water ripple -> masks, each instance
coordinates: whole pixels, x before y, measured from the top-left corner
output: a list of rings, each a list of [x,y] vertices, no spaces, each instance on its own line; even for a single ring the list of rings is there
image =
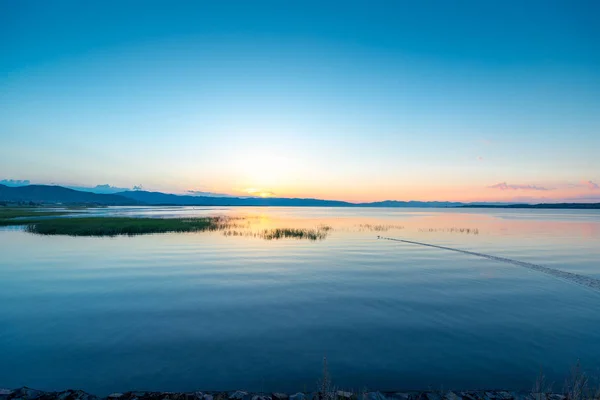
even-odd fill
[[[457,252],[465,254],[472,255],[492,260],[511,264],[544,273],[555,277],[573,282],[580,285],[588,287],[600,292],[600,279],[564,271],[539,265],[501,257],[475,252],[453,248],[408,240],[384,237],[379,237],[382,239],[399,242],[424,246]]]

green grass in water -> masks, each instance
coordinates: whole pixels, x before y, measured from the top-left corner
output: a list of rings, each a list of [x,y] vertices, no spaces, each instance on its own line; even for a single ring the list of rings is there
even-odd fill
[[[61,218],[35,221],[27,226],[27,231],[33,233],[47,235],[92,236],[138,235],[156,233],[179,232],[194,232],[220,229],[224,222],[221,218],[215,217],[170,219],[148,218],[106,217],[76,217],[74,218]]]
[[[277,228],[275,229],[265,230],[261,236],[263,238],[267,240],[275,240],[289,238],[301,239],[316,240],[321,240],[326,238],[328,230],[320,229],[305,229],[283,228]]]

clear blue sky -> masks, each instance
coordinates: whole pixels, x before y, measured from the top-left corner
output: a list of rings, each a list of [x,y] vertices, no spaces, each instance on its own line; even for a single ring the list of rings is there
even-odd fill
[[[176,192],[197,190],[236,194],[246,192],[355,200],[411,199],[486,200],[522,198],[600,198],[600,71],[600,1],[178,1],[0,1],[0,178],[83,185],[109,184],[125,188],[140,184],[149,189]]]

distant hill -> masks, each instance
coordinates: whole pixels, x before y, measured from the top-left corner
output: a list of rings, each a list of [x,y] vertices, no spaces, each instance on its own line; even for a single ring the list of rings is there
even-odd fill
[[[460,208],[498,208],[521,209],[600,209],[600,203],[542,203],[540,204],[513,204],[495,205],[491,204],[471,205],[472,204],[465,205],[461,205]]]
[[[99,194],[79,191],[58,186],[38,185],[34,185],[11,187],[4,185],[0,185],[0,201],[7,202],[26,202],[54,204],[58,203],[67,204],[83,204],[106,205],[135,205],[140,204],[136,201],[122,196],[111,194]]]
[[[162,205],[185,206],[247,206],[298,207],[348,207],[433,208],[499,208],[564,209],[600,209],[600,203],[570,203],[548,204],[512,204],[443,202],[401,201],[388,200],[379,202],[363,203],[353,203],[342,201],[302,198],[217,197],[209,196],[167,194],[159,192],[137,191],[125,191],[114,194],[102,194],[76,190],[59,186],[37,185],[17,186],[13,187],[0,184],[0,202],[28,202],[48,204],[82,204],[105,205]]]
[[[355,204],[339,201],[312,199],[284,198],[260,198],[220,197],[198,196],[181,195],[167,194],[159,192],[135,191],[118,192],[118,195],[129,198],[136,201],[150,205],[173,205],[196,206],[289,206],[300,207],[304,206],[313,207],[346,207],[355,206]]]
[[[361,203],[357,205],[364,207],[419,207],[424,208],[435,207],[439,207],[443,208],[448,207],[456,207],[464,205],[464,203],[456,202],[445,202],[433,201],[429,202],[417,201],[400,201],[388,200],[384,201],[367,203]]]

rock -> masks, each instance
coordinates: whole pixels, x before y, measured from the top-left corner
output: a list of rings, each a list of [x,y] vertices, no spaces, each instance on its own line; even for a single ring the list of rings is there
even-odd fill
[[[386,398],[382,393],[378,392],[368,392],[370,393],[365,393],[363,397],[364,399],[365,400],[386,400]]]
[[[299,393],[294,394],[289,397],[289,400],[306,400],[307,396],[303,393],[297,392]]]
[[[107,398],[112,399],[116,399],[121,397],[124,395],[121,393],[114,393],[110,394]]]
[[[0,388],[0,395],[5,395],[7,396],[13,393],[13,390]]]
[[[443,397],[447,400],[462,400],[462,397],[458,396],[456,393],[452,392],[447,392],[445,396]]]
[[[237,391],[235,392],[229,396],[229,399],[238,400],[243,400],[244,396],[248,395],[247,394],[247,392],[241,391]]]
[[[513,393],[513,398],[516,400],[533,400],[534,398],[534,397],[532,393]]]
[[[462,397],[459,396],[453,392],[449,391],[451,392],[447,392],[444,397],[445,397],[446,400],[462,400]]]
[[[213,396],[209,394],[204,394],[203,399],[204,400],[213,400]]]
[[[338,391],[336,393],[337,397],[345,399],[349,399],[352,398],[353,394],[352,392]]]
[[[26,387],[22,387],[24,388],[17,389],[14,393],[13,391],[13,398],[20,398],[28,400],[31,400],[36,399],[40,397],[45,394],[44,392]]]
[[[478,400],[479,398],[476,393],[470,392],[460,392],[459,394],[463,399],[470,400]]]
[[[67,391],[61,392],[56,394],[55,397],[58,400],[64,400],[70,397],[73,393],[73,392],[69,390]]]
[[[497,397],[497,393],[494,392],[490,392],[488,391],[484,393],[484,398],[487,400],[495,400],[499,397]]]
[[[283,393],[273,393],[272,396],[273,399],[276,400],[286,400],[290,397],[287,394]]]
[[[427,392],[426,395],[427,400],[442,400],[442,394],[435,392]]]
[[[254,395],[252,398],[252,400],[272,400],[271,396],[265,395]]]

